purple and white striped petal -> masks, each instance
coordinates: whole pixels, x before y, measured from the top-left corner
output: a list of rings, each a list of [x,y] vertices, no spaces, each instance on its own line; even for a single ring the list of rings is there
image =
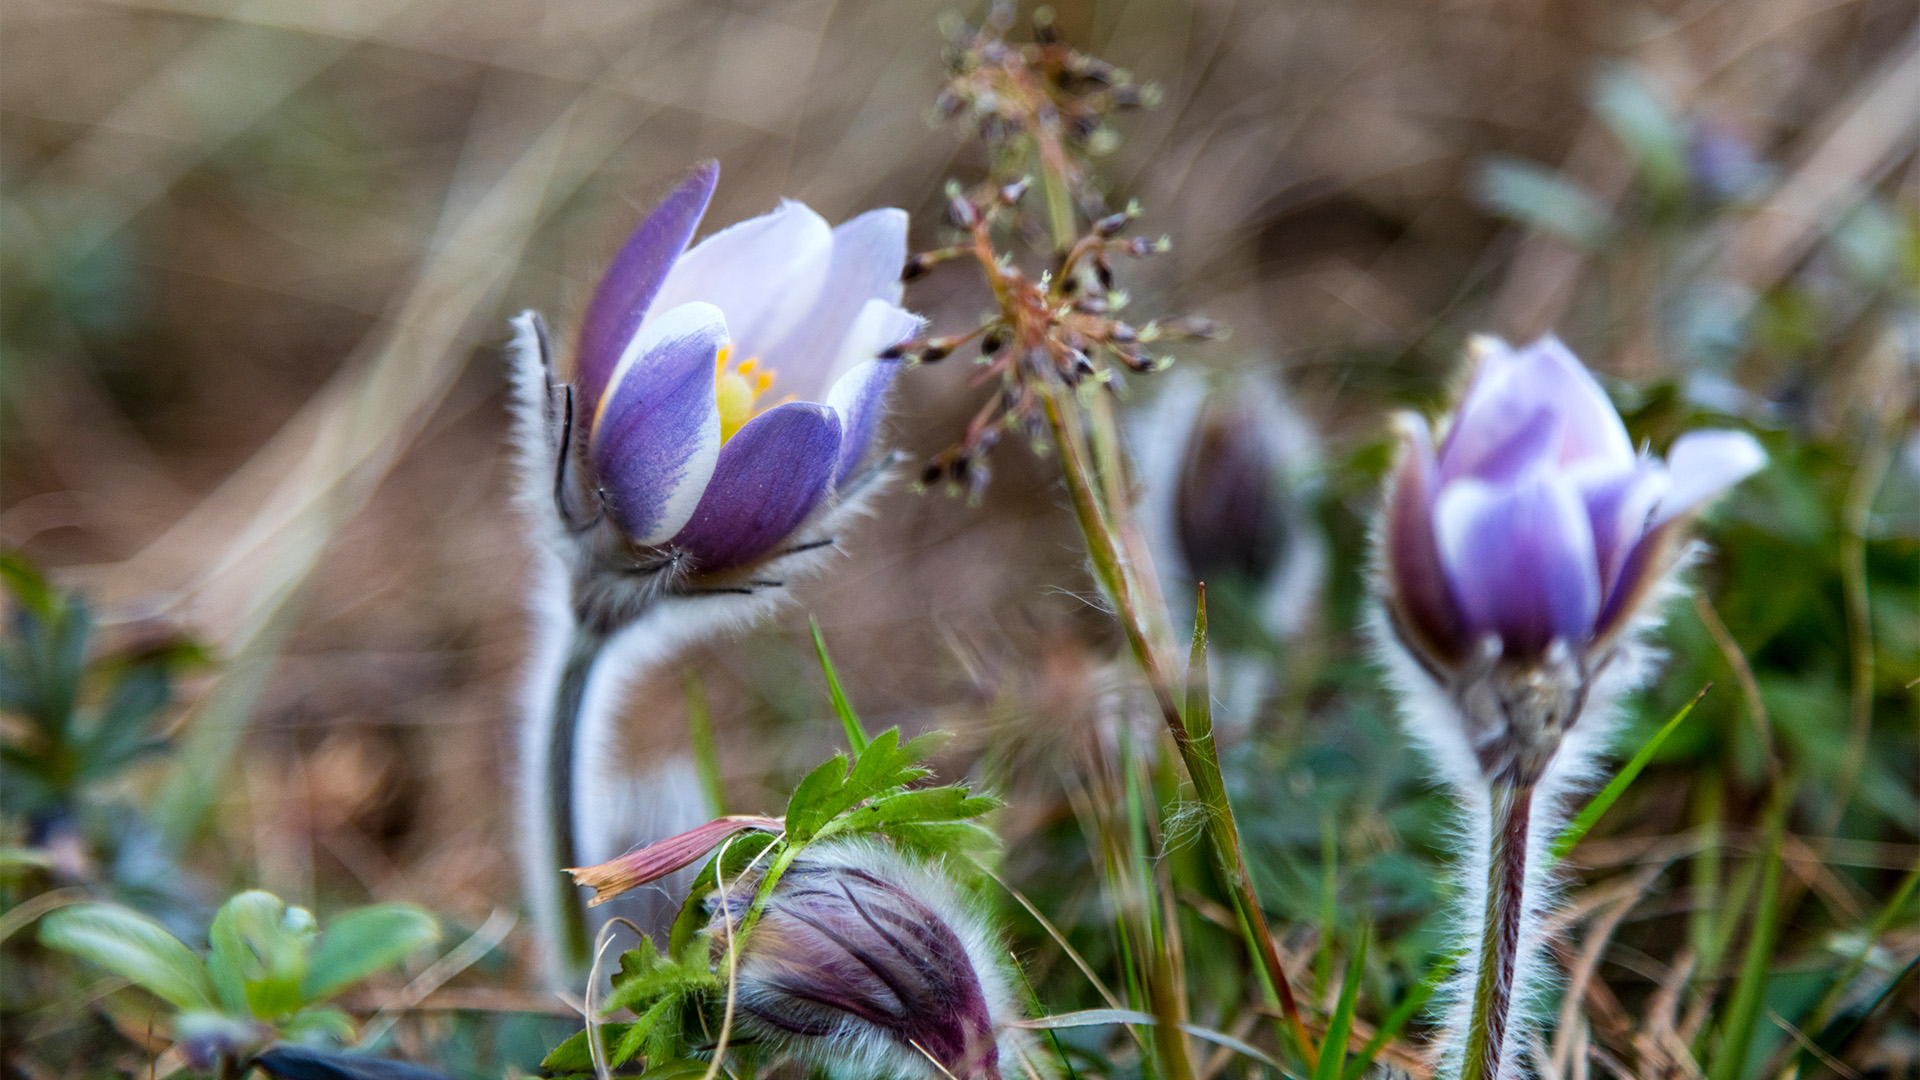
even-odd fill
[[[842,363],[841,346],[869,301],[878,300],[897,306],[904,290],[900,279],[906,256],[908,219],[904,211],[890,208],[870,211],[844,222],[832,230],[832,248],[824,282],[814,308],[786,338],[765,355],[765,361],[779,371],[786,391],[814,400],[853,365]],[[856,364],[871,358],[870,354],[853,359]]]
[[[725,314],[733,338],[736,359],[760,358],[765,362],[768,350],[785,338],[816,304],[832,250],[832,232],[824,219],[801,203],[785,200],[776,211],[732,225],[702,241],[680,258],[670,271],[655,303],[659,309],[698,299],[718,306]]]
[[[852,477],[868,451],[884,411],[886,394],[899,367],[898,361],[876,359],[879,353],[917,333],[922,320],[882,299],[868,300],[839,345],[835,366],[841,373],[829,390],[825,401],[840,417],[842,436],[839,462],[834,481],[837,485]]]
[[[781,545],[807,519],[828,492],[838,461],[841,441],[840,422],[830,407],[793,401],[770,410],[748,422],[724,447],[696,511],[671,543],[689,553],[701,571],[719,571],[747,565]]]
[[[586,422],[590,424],[617,365],[638,332],[647,313],[675,263],[683,253],[707,207],[718,180],[718,163],[708,162],[700,166],[655,208],[626,241],[597,287],[584,316],[576,357],[575,377]]]
[[[1744,432],[1728,430],[1707,430],[1687,433],[1678,438],[1669,450],[1666,465],[1671,484],[1652,514],[1655,522],[1664,522],[1696,508],[1763,467],[1767,460],[1766,453],[1752,436]]]
[[[727,328],[719,308],[697,301],[670,309],[647,321],[620,360],[592,429],[590,457],[608,513],[625,534],[640,544],[659,544],[687,524],[716,465],[720,449],[720,427],[715,395],[714,370],[719,349],[728,342]]]
[[[1438,547],[1455,600],[1471,633],[1498,635],[1509,656],[1539,656],[1556,636],[1578,645],[1590,634],[1602,600],[1589,515],[1571,486],[1542,471],[1510,484],[1496,485],[1469,478],[1446,486],[1433,511]]]

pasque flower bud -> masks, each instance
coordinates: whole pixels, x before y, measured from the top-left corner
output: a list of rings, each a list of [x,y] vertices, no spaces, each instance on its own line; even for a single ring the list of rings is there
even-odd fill
[[[778,879],[758,919],[737,944],[736,987],[738,1006],[763,1038],[820,1063],[859,1075],[998,1080],[1005,1067],[1024,1075],[1012,1058],[1026,1052],[998,950],[978,919],[958,901],[951,886],[931,868],[910,863],[890,850],[869,844],[847,843],[811,847]],[[751,878],[730,889],[717,904],[712,936],[719,951],[750,905],[755,885]]]
[[[1676,440],[1665,461],[1633,449],[1623,423],[1594,379],[1560,341],[1548,337],[1520,351],[1484,337],[1472,345],[1479,370],[1436,450],[1424,421],[1405,419],[1402,454],[1392,476],[1380,542],[1381,594],[1392,637],[1433,681],[1452,693],[1483,771],[1537,775],[1629,638],[1636,620],[1678,559],[1687,515],[1763,465],[1766,456],[1751,436],[1735,431],[1692,431]]]

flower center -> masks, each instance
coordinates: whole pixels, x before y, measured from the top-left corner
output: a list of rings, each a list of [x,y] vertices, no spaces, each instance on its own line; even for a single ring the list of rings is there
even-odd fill
[[[735,364],[731,360],[731,345],[721,347],[716,359],[716,400],[721,426],[721,440],[723,444],[730,439],[749,421],[766,409],[757,407],[757,403],[775,381],[776,373],[771,370],[760,370],[758,358],[747,358]]]

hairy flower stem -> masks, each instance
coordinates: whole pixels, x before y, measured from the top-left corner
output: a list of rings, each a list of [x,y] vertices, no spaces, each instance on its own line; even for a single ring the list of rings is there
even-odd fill
[[[545,789],[554,862],[550,885],[559,934],[559,967],[573,975],[584,973],[590,961],[590,946],[584,909],[577,888],[562,870],[580,864],[575,831],[574,802],[578,778],[573,773],[584,697],[594,666],[608,641],[607,635],[591,627],[576,624],[556,689],[549,721]]]
[[[1490,784],[1489,796],[1492,822],[1487,872],[1486,899],[1476,978],[1467,1030],[1461,1080],[1493,1080],[1498,1076],[1513,1003],[1513,979],[1526,903],[1527,853],[1534,785],[1497,780]]]
[[[1185,723],[1148,617],[1141,603],[1140,568],[1130,560],[1115,522],[1124,510],[1103,500],[1103,486],[1089,452],[1081,413],[1071,391],[1059,391],[1044,398],[1047,419],[1061,456],[1062,469],[1097,578],[1115,606],[1115,614],[1142,669],[1198,795],[1215,864],[1233,899],[1236,913],[1266,982],[1304,1059],[1312,1066],[1317,1056],[1298,1009],[1283,964],[1252,885],[1212,737],[1194,738]]]

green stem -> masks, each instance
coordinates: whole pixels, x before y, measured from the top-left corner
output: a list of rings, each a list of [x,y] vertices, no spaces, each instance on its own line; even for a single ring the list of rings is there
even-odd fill
[[[606,644],[607,636],[592,629],[576,625],[557,687],[548,732],[547,776],[545,785],[554,871],[548,879],[559,932],[559,967],[572,978],[585,973],[591,961],[585,911],[577,888],[563,871],[580,863],[574,825],[574,799],[577,779],[574,775],[574,761],[584,698],[593,668]]]
[[[1205,830],[1216,866],[1234,902],[1235,912],[1257,961],[1266,986],[1286,1020],[1290,1032],[1311,1069],[1317,1058],[1248,871],[1211,731],[1197,738],[1189,731],[1142,612],[1130,567],[1099,494],[1100,490],[1081,431],[1056,393],[1043,397],[1048,422],[1060,451],[1063,472],[1098,580],[1114,604],[1116,616],[1144,673],[1200,800]]]
[[[1489,786],[1492,822],[1486,886],[1486,899],[1478,966],[1460,1080],[1491,1080],[1498,1076],[1512,1010],[1514,970],[1518,954],[1520,924],[1524,916],[1528,836],[1534,788],[1530,785],[1496,781]]]

